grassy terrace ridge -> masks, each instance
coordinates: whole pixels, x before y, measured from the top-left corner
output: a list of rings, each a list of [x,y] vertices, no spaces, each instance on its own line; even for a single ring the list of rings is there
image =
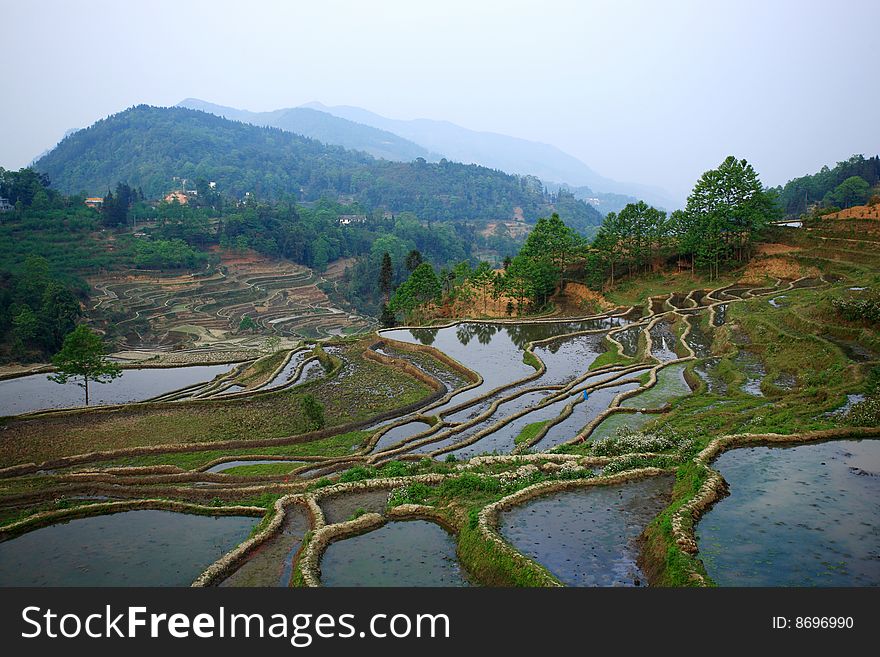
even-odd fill
[[[362,358],[360,353],[370,344],[368,339],[342,346],[345,366],[334,376],[308,383],[296,388],[242,399],[148,405],[109,411],[92,411],[68,413],[24,420],[8,419],[3,423],[4,439],[0,445],[0,467],[30,461],[38,462],[64,456],[124,447],[266,439],[297,435],[310,430],[301,405],[305,393],[321,400],[328,427],[366,420],[379,413],[412,404],[433,393],[427,385],[402,372]]]
[[[188,470],[198,470],[219,459],[236,460],[235,457],[252,456],[275,456],[295,458],[304,456],[333,458],[349,454],[363,442],[372,433],[368,431],[352,431],[312,441],[279,446],[259,447],[249,447],[234,449],[208,450],[189,452],[178,452],[125,457],[87,466],[90,469],[96,467],[104,468],[117,467],[146,467],[162,465],[172,465]],[[75,466],[75,470],[85,469],[82,466]],[[233,470],[227,470],[223,472],[230,475]],[[288,464],[288,469],[296,467]],[[251,468],[256,466],[241,466]]]

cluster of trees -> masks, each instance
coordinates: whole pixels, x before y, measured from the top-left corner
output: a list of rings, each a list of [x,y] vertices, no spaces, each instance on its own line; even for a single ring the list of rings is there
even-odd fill
[[[417,265],[406,267],[411,273],[395,290],[388,303],[387,312],[383,308],[382,322],[387,325],[399,316],[412,319],[425,305],[452,302],[461,299],[468,301],[478,294],[485,302],[490,298],[497,300],[504,295],[516,300],[508,303],[507,314],[522,313],[528,306],[542,307],[561,284],[566,270],[577,259],[583,257],[586,244],[584,238],[564,222],[557,213],[548,218],[541,218],[530,233],[516,257],[505,259],[503,271],[497,271],[484,261],[473,267],[465,259],[450,267],[442,267],[438,273],[429,262],[422,262],[421,256],[408,258],[408,263]],[[380,287],[384,287],[388,278],[387,274],[380,277]]]
[[[776,188],[779,198],[779,202],[786,216],[799,216],[804,214],[813,206],[817,204],[827,209],[832,207],[843,208],[866,203],[876,192],[871,192],[871,188],[880,184],[880,155],[866,158],[862,155],[854,155],[847,160],[839,163],[833,168],[823,167],[818,173],[793,179],[784,185]]]
[[[204,252],[195,250],[184,241],[180,239],[165,240],[161,239],[153,240],[139,240],[133,244],[133,257],[132,261],[135,268],[144,269],[168,269],[197,268],[207,263],[208,255]]]
[[[0,351],[5,359],[38,360],[55,353],[61,346],[65,337],[75,326],[82,313],[78,290],[50,274],[49,263],[41,257],[28,257],[20,273],[0,271]]]
[[[503,271],[495,271],[485,262],[472,269],[466,261],[437,273],[429,263],[420,264],[395,291],[383,316],[383,323],[391,323],[392,315],[412,318],[428,304],[441,304],[476,290],[483,298],[509,296],[508,313],[544,307],[551,295],[564,286],[566,277],[575,263],[582,267],[584,279],[591,287],[601,288],[623,275],[633,275],[664,266],[671,260],[686,261],[695,270],[701,270],[716,279],[724,266],[751,258],[754,245],[763,227],[782,216],[775,193],[764,189],[753,167],[746,161],[729,156],[718,168],[705,172],[697,182],[684,209],[667,214],[642,202],[629,203],[619,213],[609,212],[591,244],[556,214],[539,220],[515,257],[506,259]]]
[[[536,178],[511,175],[489,168],[446,161],[431,164],[420,158],[412,162],[379,161],[361,152],[346,150],[274,128],[252,126],[185,108],[158,108],[141,105],[104,119],[65,138],[57,147],[37,162],[36,169],[49,174],[61,190],[104,190],[120,179],[142,189],[152,199],[165,194],[173,177],[213,181],[227,194],[239,200],[249,193],[263,199],[278,200],[294,193],[301,202],[345,196],[370,208],[384,207],[396,213],[407,211],[431,221],[488,220],[512,216],[515,207],[521,207],[525,216],[533,219],[551,210],[556,202],[564,219],[576,226],[597,225],[602,217],[595,209],[568,193],[550,196]]]
[[[643,272],[674,258],[687,261],[693,269],[706,271],[711,279],[717,277],[722,267],[733,261],[744,261],[751,257],[754,244],[762,228],[781,216],[775,193],[764,189],[753,167],[746,161],[729,156],[718,168],[705,172],[697,182],[684,208],[669,215],[642,202],[627,205],[620,213],[609,213],[599,230],[588,258],[587,283],[599,288],[607,279],[613,284],[616,275]]]

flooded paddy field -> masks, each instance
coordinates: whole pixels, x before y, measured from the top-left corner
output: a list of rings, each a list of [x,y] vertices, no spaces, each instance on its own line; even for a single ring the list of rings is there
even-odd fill
[[[289,586],[295,558],[301,546],[304,534],[311,529],[309,518],[305,508],[300,505],[288,506],[280,531],[247,557],[247,560],[219,585],[225,587],[285,587]]]
[[[157,510],[135,510],[106,515],[82,518],[37,529],[0,544],[0,586],[187,586],[209,565],[246,538],[259,518],[231,516],[204,516]]]
[[[647,584],[645,578],[636,562],[638,557],[637,539],[646,526],[669,502],[672,486],[672,476],[658,476],[621,485],[597,486],[555,494],[529,502],[502,513],[500,521],[500,534],[521,552],[535,559],[568,586],[638,586]]]
[[[64,487],[63,500],[96,493],[92,487],[117,487],[127,497],[155,485],[203,499],[256,499],[262,508],[287,495],[285,519],[217,585],[225,586],[460,586],[507,583],[502,574],[482,570],[490,554],[471,533],[459,553],[458,538],[475,512],[533,485],[582,479],[593,484],[506,507],[498,518],[498,532],[509,544],[571,586],[641,586],[659,583],[638,538],[669,503],[673,478],[682,468],[713,436],[763,431],[793,432],[801,428],[846,426],[854,406],[870,397],[860,377],[872,364],[861,355],[814,339],[802,342],[860,366],[827,367],[831,377],[847,371],[847,381],[829,387],[822,407],[806,417],[800,405],[819,375],[785,365],[770,344],[778,333],[750,322],[755,307],[774,320],[807,304],[810,286],[730,284],[708,297],[706,290],[652,294],[631,313],[623,305],[602,317],[514,322],[466,321],[448,327],[385,329],[370,337],[322,345],[341,367],[325,369],[311,347],[298,348],[284,361],[280,353],[245,375],[202,379],[181,385],[210,411],[217,396],[230,396],[216,406],[218,416],[238,404],[261,405],[259,417],[240,415],[242,432],[218,427],[236,440],[158,455],[149,454],[64,467],[47,460],[0,479],[0,497],[49,499]],[[861,503],[876,498],[877,459],[859,442],[803,444],[804,450],[839,444],[845,452],[820,455],[819,464],[830,471],[831,488],[800,494],[801,487],[824,479],[819,465],[803,463],[790,474],[774,472],[796,448],[773,448],[771,462],[749,463],[741,484],[725,460],[752,450],[731,450],[714,463],[731,485],[731,496],[716,503],[698,524],[699,554],[714,581],[729,585],[724,573],[759,583],[776,546],[800,543],[810,560],[823,551],[834,558],[789,581],[811,585],[872,583],[870,543],[878,520]],[[250,533],[257,520],[243,517],[240,536],[211,538],[210,532],[194,529],[185,569],[165,543],[174,526],[129,528],[138,539],[170,550],[172,567],[185,585]],[[312,528],[307,506],[317,504],[330,528],[376,512],[386,521],[375,529],[323,543],[302,542]],[[279,424],[279,431],[248,447],[243,436],[269,420],[300,417],[306,394],[325,404],[339,396],[315,424]],[[367,397],[386,385],[384,377],[393,370],[423,386],[400,401],[375,413]],[[435,507],[450,529],[426,520],[402,520],[388,510],[403,503]],[[833,536],[830,547],[815,537],[767,538],[789,526]],[[91,564],[60,562],[65,570],[101,583]],[[760,519],[761,534],[727,547],[726,540],[739,540],[738,528]],[[745,499],[743,516],[715,520],[738,499]],[[626,483],[607,484],[609,476],[650,467]],[[767,496],[786,503],[777,518],[768,512]],[[763,292],[786,300],[779,309],[754,296]],[[605,415],[584,442],[571,442],[588,425]],[[688,367],[708,384],[693,394]],[[483,381],[448,363],[434,348],[480,376]],[[837,532],[826,515],[833,511],[845,525]],[[189,430],[215,419],[206,411]],[[413,367],[442,383],[427,385]],[[249,397],[247,391],[285,390]],[[597,448],[593,442],[626,434]],[[433,347],[409,350],[398,342]],[[731,305],[737,308],[735,321],[727,321]],[[162,568],[146,559],[142,570]],[[768,585],[789,585],[782,576]],[[14,546],[24,535],[0,545]],[[530,560],[522,568],[539,570]],[[374,352],[396,360],[375,359]]]
[[[399,586],[470,586],[469,581],[456,556],[456,545],[453,537],[436,523],[420,520],[401,522],[390,522],[373,531],[331,543],[321,559],[321,583],[326,586],[371,586],[376,587]]]
[[[712,578],[723,586],[880,586],[880,464],[880,440],[830,442],[789,447],[764,447],[742,448],[723,453],[713,464],[730,485],[730,496],[719,501],[700,521],[697,528],[699,554]]]
[[[235,365],[192,366],[160,368],[124,369],[122,376],[106,384],[89,383],[90,405],[120,404],[147,400],[163,394],[202,382],[206,382],[231,371]],[[36,411],[84,406],[84,389],[72,381],[62,385],[50,381],[45,374],[34,374],[0,381],[0,416],[18,414]]]

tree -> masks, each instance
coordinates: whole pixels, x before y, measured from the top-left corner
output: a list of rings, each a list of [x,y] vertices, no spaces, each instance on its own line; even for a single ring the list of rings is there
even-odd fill
[[[325,426],[324,407],[316,398],[309,394],[306,394],[301,401],[302,408],[308,430],[317,430],[321,429]]]
[[[409,252],[406,258],[405,263],[406,269],[411,272],[415,270],[424,260],[422,255],[420,251],[414,249]]]
[[[380,323],[383,328],[390,328],[396,326],[396,319],[394,314],[386,303],[382,303],[380,318]]]
[[[831,203],[842,208],[846,208],[863,204],[868,200],[870,185],[864,179],[859,176],[851,176],[838,185],[829,195]]]
[[[51,281],[46,287],[42,297],[42,305],[39,311],[40,326],[47,353],[57,350],[63,343],[64,338],[75,328],[77,320],[82,316],[82,310],[80,304],[73,293],[62,284],[56,281]]]
[[[251,331],[257,329],[257,324],[252,318],[247,315],[243,315],[240,321],[239,325],[238,330],[242,332],[245,331]]]
[[[105,358],[101,337],[82,323],[65,337],[61,350],[53,357],[52,362],[58,372],[48,376],[49,380],[63,385],[71,379],[81,378],[82,382],[76,384],[85,389],[85,404],[89,405],[89,381],[105,384],[122,375],[121,367]]]
[[[381,291],[385,298],[385,302],[388,303],[393,279],[393,267],[390,255],[387,251],[383,253],[379,276],[379,286]]]
[[[718,168],[705,172],[696,184],[692,193],[687,200],[684,243],[688,245],[696,265],[708,268],[711,279],[718,277],[721,263],[734,258],[741,260],[749,256],[757,232],[770,221],[782,215],[773,196],[764,190],[753,167],[746,161],[729,156]]]
[[[430,263],[422,263],[412,273],[396,290],[388,305],[392,312],[402,312],[407,315],[412,314],[414,310],[420,306],[430,302],[439,300],[442,290],[441,284]]]
[[[29,306],[23,305],[12,318],[12,332],[16,350],[20,353],[24,353],[29,346],[31,346],[39,334],[39,322],[37,316]]]

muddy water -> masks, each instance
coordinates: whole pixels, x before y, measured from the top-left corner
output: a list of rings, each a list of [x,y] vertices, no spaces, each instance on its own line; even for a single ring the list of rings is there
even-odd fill
[[[713,464],[730,485],[730,496],[718,502],[697,525],[697,537],[701,557],[712,579],[724,586],[880,586],[880,504],[880,440],[841,441],[782,448],[741,448],[724,453]]]
[[[670,321],[664,320],[659,322],[651,329],[650,333],[652,342],[651,349],[651,354],[661,362],[666,362],[677,359],[679,357],[676,352],[677,337],[675,336],[673,324]]]
[[[598,333],[569,338],[552,342],[535,348],[536,355],[544,362],[547,369],[541,380],[542,385],[565,383],[587,372],[590,366],[605,350],[605,333]]]
[[[260,459],[256,460],[236,460],[223,462],[210,467],[204,472],[213,473],[220,473],[240,466],[261,465],[270,464],[289,463],[292,470],[299,465],[303,465],[302,461],[279,459]]]
[[[230,516],[212,517],[153,510],[135,510],[108,515],[77,519],[38,529],[0,544],[0,586],[188,586],[206,567],[245,539],[260,518]]]
[[[711,355],[712,338],[705,331],[699,317],[692,317],[688,319],[691,328],[685,340],[698,358],[705,358]]]
[[[398,329],[382,332],[384,337],[405,342],[428,344],[438,349],[471,369],[480,373],[484,378],[483,384],[455,396],[449,404],[431,411],[436,413],[518,379],[534,374],[534,368],[522,362],[522,352],[515,342],[510,330],[516,327],[487,324],[466,323],[456,326],[440,329]]]
[[[614,338],[623,345],[623,354],[630,357],[634,357],[638,354],[639,339],[643,329],[641,326],[636,326],[622,330],[614,334]]]
[[[707,383],[707,393],[723,396],[727,395],[728,389],[728,385],[718,374],[716,368],[721,359],[718,358],[710,358],[703,363],[696,365],[694,368],[695,373]]]
[[[279,373],[264,385],[258,388],[260,390],[270,389],[288,383],[301,363],[312,354],[311,350],[306,349],[296,352],[292,355],[289,361]]]
[[[229,372],[235,365],[224,365],[176,367],[170,368],[126,369],[121,377],[106,384],[89,383],[90,405],[118,404],[145,400],[204,381],[208,381],[219,375]],[[17,378],[0,381],[0,416],[50,409],[84,406],[84,389],[72,382],[62,385],[49,381],[46,374],[36,374]]]
[[[403,522],[390,522],[371,532],[332,543],[327,549],[320,563],[322,585],[329,586],[385,587],[390,586],[470,586],[465,574],[456,557],[456,545],[452,536],[435,523],[419,520]]]
[[[333,524],[351,520],[356,512],[362,510],[366,512],[384,513],[386,508],[390,492],[389,490],[374,490],[330,497],[321,499],[319,504],[324,514],[327,524]]]
[[[637,382],[602,389],[589,393],[588,399],[574,406],[573,411],[569,417],[549,429],[546,435],[535,447],[535,451],[548,450],[573,438],[588,424],[594,420],[599,414],[607,409],[615,396],[622,392],[634,390],[640,386]]]
[[[551,419],[557,416],[571,400],[567,398],[531,412],[507,424],[499,429],[474,443],[451,452],[457,459],[466,459],[477,455],[491,453],[508,454],[515,448],[515,440],[525,426],[533,423]],[[442,460],[447,456],[443,454],[438,457]],[[477,431],[470,431],[469,435]],[[458,438],[457,442],[464,438]]]
[[[763,396],[761,389],[761,384],[766,375],[766,368],[758,355],[745,349],[740,349],[733,361],[737,368],[745,374],[746,378],[741,387],[744,392],[754,396]]]
[[[436,409],[432,409],[432,413],[441,413],[463,402],[484,394],[494,389],[535,373],[534,368],[522,362],[524,348],[528,343],[572,332],[610,328],[624,325],[627,320],[615,317],[579,321],[511,324],[499,324],[468,322],[445,328],[435,329],[393,329],[380,333],[384,337],[410,343],[431,345],[483,376],[483,384],[457,395],[448,403]]]
[[[387,431],[380,437],[372,451],[373,452],[378,452],[388,448],[397,443],[417,434],[428,430],[431,427],[427,423],[419,421],[413,421],[391,429]]]
[[[303,537],[310,528],[309,516],[304,507],[300,505],[291,505],[287,507],[285,517],[280,530],[275,536],[265,542],[251,554],[242,566],[219,585],[223,587],[237,586],[258,587],[285,587],[289,585],[294,559],[301,546]]]
[[[559,493],[532,501],[502,513],[499,524],[501,533],[515,548],[539,562],[568,586],[624,586],[645,585],[645,578],[636,563],[638,555],[637,539],[645,527],[669,502],[673,479],[667,475],[614,486],[599,486]]]

